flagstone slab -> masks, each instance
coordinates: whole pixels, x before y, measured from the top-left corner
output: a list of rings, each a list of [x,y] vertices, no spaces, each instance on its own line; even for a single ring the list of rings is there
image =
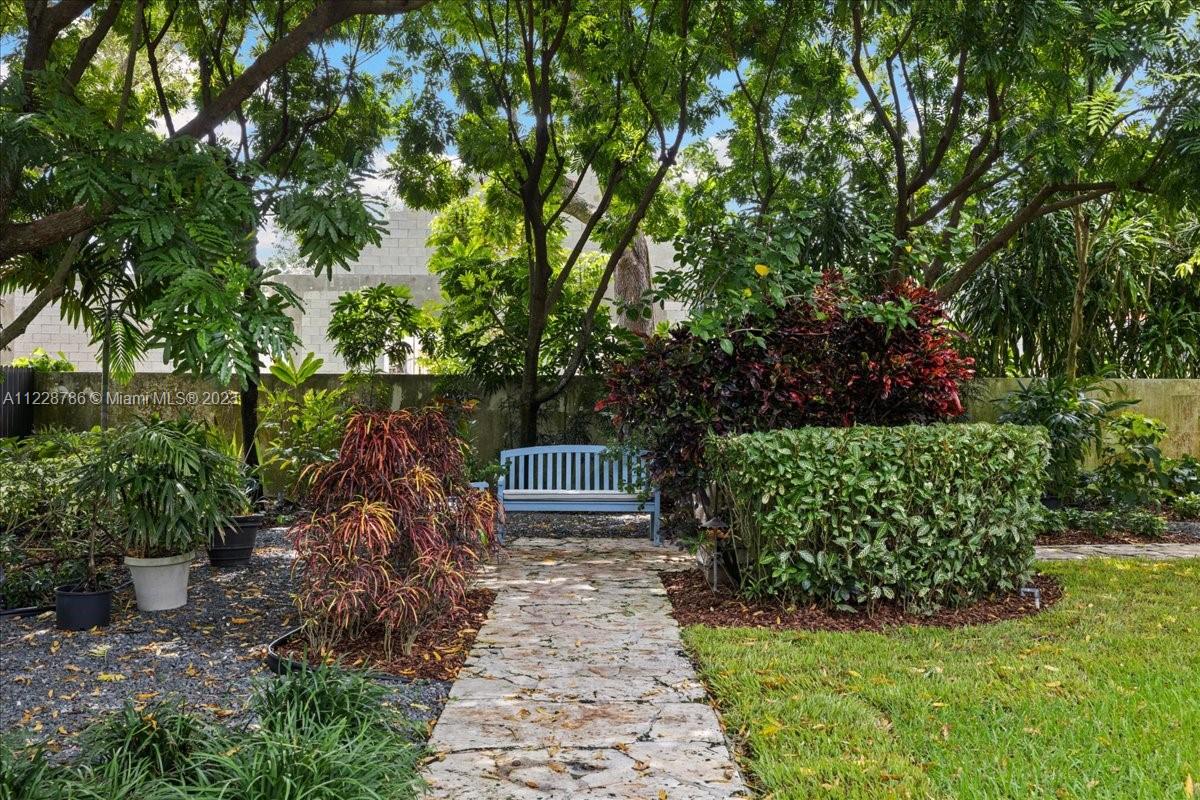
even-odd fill
[[[1200,544],[1176,543],[1139,543],[1137,544],[1093,544],[1046,546],[1040,546],[1035,548],[1037,558],[1041,560],[1077,560],[1106,557],[1119,558],[1138,558],[1150,560],[1170,560],[1194,558],[1200,558]]]
[[[686,566],[690,559],[680,551],[622,539],[521,539],[508,551],[506,560],[488,572],[484,582],[499,594],[431,736],[430,749],[436,754],[425,769],[429,800],[506,800],[622,798],[728,799],[750,796],[732,759],[719,721],[684,651],[657,571]]]
[[[496,749],[455,753],[429,766],[429,778],[444,790],[444,796],[464,800],[539,800],[550,797],[590,800],[602,798],[645,798],[649,800],[718,800],[747,796],[724,748],[706,744],[641,743],[622,748],[575,749],[571,748]],[[486,776],[487,782],[481,787],[478,775]]]

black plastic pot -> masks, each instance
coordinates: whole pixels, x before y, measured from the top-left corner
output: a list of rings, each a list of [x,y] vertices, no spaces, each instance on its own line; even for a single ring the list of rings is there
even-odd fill
[[[296,671],[302,671],[308,668],[306,664],[279,654],[277,648],[299,633],[302,628],[298,627],[285,633],[271,642],[267,647],[266,664],[269,670],[276,675],[284,675]]]
[[[265,519],[260,515],[235,516],[233,526],[225,531],[223,540],[210,542],[207,550],[211,565],[215,567],[245,566],[252,556],[256,541],[257,534],[263,525]]]
[[[56,587],[56,624],[59,629],[74,631],[90,630],[91,628],[109,626],[111,619],[113,589],[106,589],[95,591],[76,591],[74,585]]]

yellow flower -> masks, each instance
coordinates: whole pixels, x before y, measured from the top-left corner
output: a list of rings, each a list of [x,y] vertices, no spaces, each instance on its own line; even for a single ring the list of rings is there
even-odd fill
[[[770,270],[768,266],[764,264],[760,263],[756,264],[754,268],[756,273],[761,277],[765,277],[769,274]]]
[[[743,295],[748,298],[752,296],[752,290],[748,287],[743,289]]]
[[[913,249],[914,248],[910,245],[906,245],[904,249],[907,253],[911,253]]]

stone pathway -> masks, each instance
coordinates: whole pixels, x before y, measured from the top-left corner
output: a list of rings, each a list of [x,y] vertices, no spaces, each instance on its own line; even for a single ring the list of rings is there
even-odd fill
[[[1141,558],[1151,560],[1169,560],[1191,558],[1200,558],[1200,544],[1164,543],[1159,544],[1149,543],[1145,544],[1090,544],[1035,547],[1036,557],[1041,560],[1076,560],[1099,557],[1112,557]]]
[[[442,800],[503,800],[633,798],[648,800],[700,800],[749,796],[730,754],[717,717],[687,658],[656,571],[685,565],[690,559],[680,551],[631,540],[521,538],[507,552],[507,557],[484,581],[499,593],[428,743],[436,758],[426,767],[427,798]]]

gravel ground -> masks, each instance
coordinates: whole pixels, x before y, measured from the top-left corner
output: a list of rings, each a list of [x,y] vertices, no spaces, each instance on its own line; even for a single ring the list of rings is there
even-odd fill
[[[505,534],[507,542],[523,537],[571,538],[586,537],[625,537],[650,539],[650,514],[585,514],[528,512],[511,514],[507,520]]]
[[[77,734],[103,712],[119,708],[126,699],[144,702],[175,695],[184,696],[190,705],[232,724],[246,719],[246,703],[252,681],[271,675],[262,664],[267,644],[296,624],[290,597],[292,552],[280,528],[261,532],[254,558],[246,568],[212,571],[202,554],[192,566],[188,605],[178,610],[150,614],[137,612],[131,587],[115,596],[113,624],[102,631],[73,633],[56,630],[53,612],[32,619],[0,619],[0,733],[14,732],[30,741],[45,741],[51,751],[71,754]],[[395,704],[414,720],[425,724],[437,718],[449,690],[448,681],[392,682]]]

